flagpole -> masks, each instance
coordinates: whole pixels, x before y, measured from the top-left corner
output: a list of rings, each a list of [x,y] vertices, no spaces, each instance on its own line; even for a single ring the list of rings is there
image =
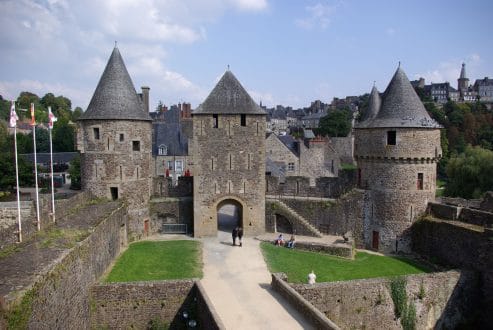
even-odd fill
[[[31,112],[33,131],[34,154],[34,160],[35,178],[35,182],[36,204],[37,227],[38,231],[42,230],[41,229],[40,219],[39,208],[39,200],[38,185],[37,164],[36,142],[36,133],[35,135],[36,130],[36,126],[34,114],[34,103],[31,103]]]
[[[55,210],[54,193],[55,187],[54,187],[53,166],[53,160],[52,139],[52,128],[53,123],[51,121],[51,117],[50,119],[49,132],[50,152],[50,156],[51,176],[51,190],[52,212],[53,222],[56,222],[55,217]],[[49,106],[49,113],[51,116],[51,109]]]
[[[16,129],[16,123],[14,123],[14,146],[15,158],[16,180],[16,188],[17,200],[18,222],[18,242],[21,243],[22,241],[22,224],[21,220],[20,201],[20,192],[19,183],[18,164],[17,146]],[[12,119],[13,117],[16,122],[15,106],[13,101],[12,103],[11,116],[11,125],[12,123]],[[12,113],[13,110],[14,113]]]

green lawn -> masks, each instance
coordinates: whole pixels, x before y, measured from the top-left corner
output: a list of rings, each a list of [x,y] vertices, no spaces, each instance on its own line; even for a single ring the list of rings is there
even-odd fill
[[[391,276],[420,273],[425,272],[430,272],[430,269],[408,258],[380,256],[362,252],[357,252],[355,260],[349,260],[324,254],[317,253],[294,249],[290,249],[274,246],[272,243],[262,242],[261,246],[264,257],[271,272],[283,272],[287,274],[289,282],[296,283],[305,283],[307,279],[307,275],[313,269],[317,277],[317,282],[324,282],[357,279]]]
[[[121,282],[176,279],[193,278],[202,278],[202,272],[201,247],[200,242],[187,240],[182,240],[178,241],[144,241],[131,244],[127,250],[119,258],[111,271],[104,282]]]

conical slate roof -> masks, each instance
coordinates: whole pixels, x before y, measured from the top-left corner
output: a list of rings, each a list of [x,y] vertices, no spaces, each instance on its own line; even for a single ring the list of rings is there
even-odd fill
[[[460,75],[460,79],[467,79],[466,76],[466,74],[465,63],[462,63],[462,65]]]
[[[119,51],[117,47],[115,47],[97,86],[90,103],[87,109],[78,120],[87,120],[91,119],[100,120],[152,120],[146,111],[142,102],[137,94]]]
[[[357,126],[364,126],[366,122],[367,122],[374,118],[377,114],[380,109],[381,103],[381,98],[377,88],[374,85],[373,87],[370,94],[369,100],[369,104],[367,109],[361,116],[360,122]]]
[[[193,115],[200,114],[251,114],[266,115],[266,112],[257,104],[254,101],[236,78],[231,71],[227,70],[220,80],[205,100],[193,113]]]
[[[366,127],[414,127],[437,128],[441,127],[437,122],[430,117],[403,70],[399,67],[393,77],[382,97],[381,105],[380,109],[374,119],[369,121]]]

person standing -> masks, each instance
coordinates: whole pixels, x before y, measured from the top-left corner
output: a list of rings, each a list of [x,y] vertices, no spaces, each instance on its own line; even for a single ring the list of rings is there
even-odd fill
[[[233,246],[237,245],[236,244],[236,239],[238,236],[238,227],[234,227],[232,231]]]
[[[239,240],[239,246],[242,247],[242,241],[243,231],[242,227],[238,227],[237,233]]]
[[[309,273],[307,277],[308,281],[308,284],[315,284],[316,282],[316,276],[313,270],[312,269],[311,273]]]

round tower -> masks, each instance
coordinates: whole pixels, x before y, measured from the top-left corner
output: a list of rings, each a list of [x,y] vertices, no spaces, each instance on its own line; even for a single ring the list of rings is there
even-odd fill
[[[134,87],[118,49],[115,46],[87,109],[79,119],[78,124],[77,144],[81,155],[81,177],[82,189],[91,192],[94,196],[112,199],[125,199],[129,206],[130,219],[144,221],[148,214],[148,203],[150,195],[151,165],[151,150],[152,146],[151,131],[151,119]],[[129,229],[135,233],[141,233],[145,225],[131,220]]]
[[[409,228],[419,215],[425,211],[429,201],[434,201],[436,186],[436,163],[441,158],[440,133],[440,124],[431,119],[403,71],[399,66],[382,97],[374,87],[370,96],[370,106],[366,113],[362,115],[363,120],[355,126],[355,158],[358,164],[358,180],[360,188],[367,190],[364,223],[365,244],[369,248],[386,252],[410,251],[410,243]]]

